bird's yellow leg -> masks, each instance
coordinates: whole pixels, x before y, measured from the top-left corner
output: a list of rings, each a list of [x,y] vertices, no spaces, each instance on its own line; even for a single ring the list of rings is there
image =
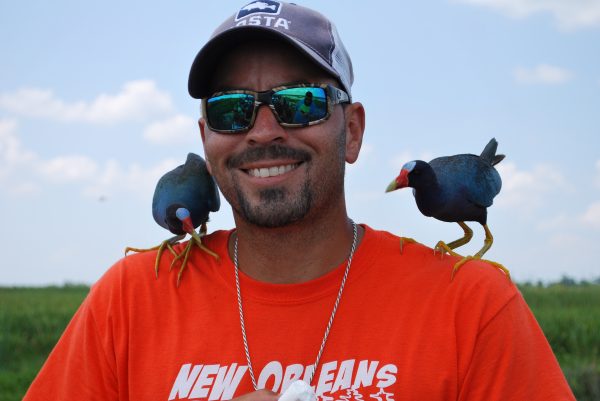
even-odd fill
[[[484,240],[484,245],[480,251],[474,256],[480,258],[489,250],[493,243],[493,237],[489,228],[487,224],[483,226],[485,231],[486,237]],[[493,261],[485,260],[487,262],[493,265],[504,272],[511,281],[510,271],[505,267],[501,264]]]
[[[408,237],[400,237],[400,251],[401,255],[403,253],[404,243],[417,243],[417,241],[412,238]]]
[[[201,239],[201,237],[194,231],[192,234],[193,239],[200,249],[214,257],[217,261],[220,261],[220,256],[202,244]]]
[[[472,239],[473,233],[473,232],[469,226],[468,226],[463,222],[456,222],[460,225],[464,232],[464,236],[447,244],[446,244],[450,249],[454,249],[461,246],[466,244]]]
[[[483,225],[485,232],[484,246],[476,254],[472,256],[468,256],[462,259],[456,263],[453,269],[451,279],[453,279],[455,274],[461,266],[469,260],[474,259],[479,259],[483,260],[482,257],[485,253],[489,250],[493,243],[493,237],[487,225]],[[493,261],[488,260],[484,260],[485,262],[489,263],[504,272],[509,280],[511,280],[510,271],[505,267],[501,264]]]
[[[464,236],[447,244],[443,241],[439,241],[436,245],[434,249],[434,253],[438,252],[438,251],[444,254],[444,252],[454,256],[461,257],[463,256],[453,251],[456,248],[466,244],[472,239],[473,233],[469,226],[462,222],[456,222],[460,225],[464,232]]]
[[[489,250],[493,243],[493,237],[486,223],[485,225],[483,225],[485,232],[484,246],[480,249],[481,250],[474,255],[474,256],[479,259]]]

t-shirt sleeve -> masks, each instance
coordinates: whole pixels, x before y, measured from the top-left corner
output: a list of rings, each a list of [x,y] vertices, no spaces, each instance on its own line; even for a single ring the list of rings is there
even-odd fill
[[[530,401],[541,400],[575,400],[555,357],[541,329],[521,295],[518,291],[480,330],[468,369],[458,397],[458,401],[491,401],[526,400]]]
[[[112,352],[112,336],[108,333],[102,333],[97,324],[92,307],[95,295],[93,290],[84,301],[76,313],[24,397],[24,401],[59,400],[63,401],[78,400],[100,400],[104,401],[117,400],[118,396],[114,352]]]

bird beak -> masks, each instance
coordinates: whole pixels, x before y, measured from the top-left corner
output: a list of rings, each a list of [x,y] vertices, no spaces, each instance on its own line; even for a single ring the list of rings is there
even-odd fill
[[[409,185],[408,178],[409,171],[405,169],[402,169],[399,176],[394,180],[390,183],[386,189],[386,193],[389,192],[406,187]]]
[[[393,191],[397,189],[396,179],[394,179],[388,186],[385,191],[386,193],[389,192]]]
[[[193,231],[195,231],[192,221],[190,217],[188,217],[183,220],[182,219],[182,224],[184,231],[191,235]]]

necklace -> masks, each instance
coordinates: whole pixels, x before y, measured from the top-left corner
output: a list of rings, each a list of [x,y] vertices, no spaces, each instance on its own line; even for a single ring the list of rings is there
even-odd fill
[[[348,275],[354,253],[356,249],[358,237],[357,229],[357,225],[354,221],[350,219],[353,229],[353,240],[344,274],[342,280],[324,335],[323,339],[314,364],[314,368],[307,383],[310,385],[314,377],[328,337],[343,291]],[[240,319],[240,323],[245,354],[250,375],[254,389],[258,390],[257,384],[251,362],[248,344],[245,327],[239,279],[238,248],[238,238],[236,234],[234,245],[234,257],[235,275],[238,306]]]

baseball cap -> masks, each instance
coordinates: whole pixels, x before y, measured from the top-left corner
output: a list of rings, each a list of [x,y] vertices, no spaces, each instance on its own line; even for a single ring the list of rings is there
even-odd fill
[[[231,44],[237,43],[253,33],[277,37],[291,44],[331,75],[339,80],[345,90],[351,98],[351,88],[353,81],[353,72],[351,60],[343,44],[333,23],[323,15],[313,10],[296,4],[273,0],[261,0],[250,2],[221,24],[213,33],[209,40],[198,53],[191,67],[188,83],[188,90],[191,96],[198,99],[210,96],[210,82],[215,64],[229,48]]]

